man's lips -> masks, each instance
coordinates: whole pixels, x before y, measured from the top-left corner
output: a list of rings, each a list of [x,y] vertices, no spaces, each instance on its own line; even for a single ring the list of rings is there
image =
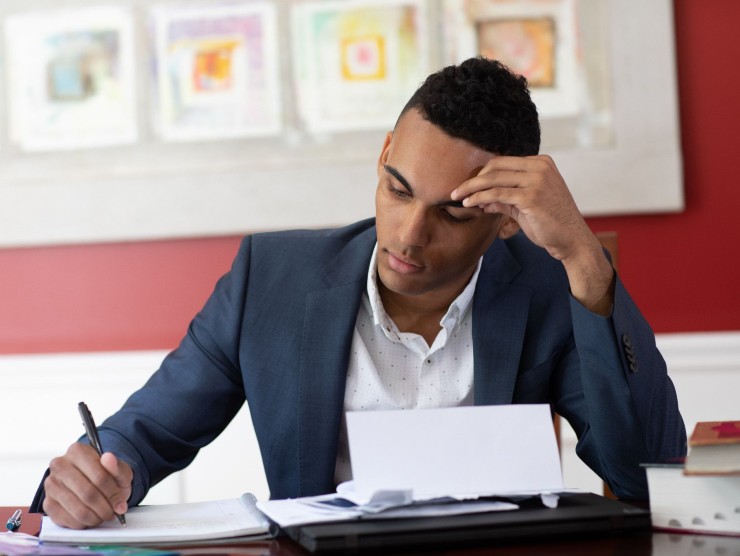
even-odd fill
[[[391,269],[402,274],[411,274],[422,271],[424,267],[409,259],[403,258],[399,255],[395,255],[392,253],[388,252],[388,263]]]

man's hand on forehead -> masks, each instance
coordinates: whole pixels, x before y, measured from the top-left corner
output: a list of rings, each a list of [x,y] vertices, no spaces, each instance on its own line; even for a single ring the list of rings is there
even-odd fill
[[[485,211],[505,214],[516,220],[527,235],[533,242],[545,248],[556,258],[561,260],[569,255],[571,250],[580,246],[591,233],[581,215],[565,182],[551,158],[547,154],[527,157],[497,156],[489,161],[476,176],[466,181],[452,192],[451,199],[462,202],[465,207],[477,206]]]

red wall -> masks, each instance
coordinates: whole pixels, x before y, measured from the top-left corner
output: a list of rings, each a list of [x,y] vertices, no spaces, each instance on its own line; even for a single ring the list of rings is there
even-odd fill
[[[737,245],[740,239],[740,226],[735,219],[740,207],[740,184],[736,178],[740,154],[740,72],[736,71],[740,45],[737,41],[737,23],[740,19],[740,3],[735,0],[675,0],[679,92],[687,208],[683,214],[600,218],[590,219],[593,230],[615,230],[619,233],[621,275],[656,332],[740,330],[740,257]],[[219,276],[228,269],[240,239],[228,238],[0,250],[0,353],[174,348]]]

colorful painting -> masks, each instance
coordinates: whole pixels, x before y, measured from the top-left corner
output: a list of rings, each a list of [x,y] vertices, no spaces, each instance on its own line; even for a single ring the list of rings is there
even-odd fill
[[[300,115],[306,128],[314,132],[343,131],[369,129],[390,129],[405,103],[426,76],[429,70],[425,37],[426,10],[421,0],[379,0],[374,2],[350,0],[342,2],[306,2],[293,7],[295,83]]]
[[[576,6],[574,0],[445,0],[446,63],[456,63],[472,56],[480,55],[501,61],[515,72],[527,78],[533,99],[542,117],[562,117],[576,115],[580,109],[578,39],[576,29]]]
[[[116,8],[89,8],[84,10],[23,14],[9,17],[6,22],[9,73],[12,77],[9,87],[11,138],[22,149],[30,151],[89,148],[132,143],[137,139],[132,18],[128,10]]]
[[[531,88],[555,87],[555,41],[556,31],[554,19],[547,17],[542,18],[510,19],[494,19],[477,22],[477,40],[479,53],[487,58],[499,60],[515,72],[526,77]]]
[[[161,8],[155,12],[157,55],[156,63],[159,109],[157,129],[164,139],[174,141],[216,139],[274,134],[281,130],[281,103],[275,5],[266,3],[252,2],[247,4],[184,8]]]

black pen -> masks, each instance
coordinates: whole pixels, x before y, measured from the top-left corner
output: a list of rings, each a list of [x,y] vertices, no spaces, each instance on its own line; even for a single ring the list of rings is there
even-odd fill
[[[91,413],[84,402],[78,402],[78,409],[83,422],[84,427],[89,440],[93,448],[102,456],[103,450],[98,433],[97,428],[95,424]],[[115,514],[122,526],[126,525],[125,516],[121,514]]]

